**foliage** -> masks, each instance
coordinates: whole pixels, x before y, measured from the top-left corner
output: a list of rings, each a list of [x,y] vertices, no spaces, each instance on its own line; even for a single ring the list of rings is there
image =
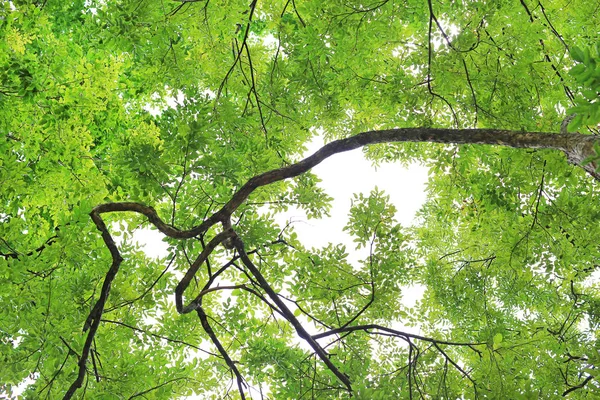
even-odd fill
[[[574,60],[578,62],[569,72],[583,88],[582,93],[584,98],[578,100],[575,107],[570,108],[570,113],[576,114],[575,118],[571,123],[569,127],[570,131],[576,131],[584,125],[589,125],[593,126],[600,123],[600,103],[598,99],[600,95],[600,58],[600,41],[596,43],[596,50],[597,56],[593,57],[590,48],[587,47],[583,50],[575,46],[571,51],[571,55]]]
[[[594,126],[600,124],[600,60],[597,56],[593,58],[590,48],[581,49],[576,47],[571,50],[571,57],[579,63],[571,69],[569,73],[575,77],[577,83],[583,87],[582,93],[584,98],[577,100],[575,107],[570,108],[569,112],[575,116],[569,125],[569,131],[576,131],[584,125],[589,125]],[[594,154],[588,157],[584,162],[589,163],[595,163],[597,171],[600,159],[600,148],[597,144],[594,148]],[[600,57],[600,41],[596,43],[596,52]]]
[[[382,191],[354,195],[346,230],[369,256],[357,262],[349,262],[348,250],[334,239],[319,248],[304,247],[290,226],[278,226],[275,215],[293,206],[318,219],[327,214],[332,201],[316,175],[304,170],[255,186],[226,213],[218,214],[257,176],[299,162],[308,142],[320,132],[335,149],[366,131],[424,127],[424,141],[436,141],[432,127],[508,130],[512,132],[559,132],[565,108],[578,114],[569,129],[598,134],[598,54],[590,50],[596,43],[600,14],[589,1],[415,1],[222,1],[0,1],[0,367],[0,395],[9,398],[25,385],[24,398],[68,398],[69,388],[80,398],[234,398],[348,398],[350,383],[355,398],[553,398],[563,394],[582,399],[600,396],[600,297],[597,271],[600,265],[599,184],[582,169],[565,161],[563,147],[467,145],[420,143],[379,143],[363,147],[372,162],[423,163],[429,167],[428,197],[415,226],[401,226],[395,219],[395,207]],[[163,232],[169,255],[157,260],[145,254],[133,237],[145,227]],[[402,298],[410,285],[424,285],[424,297],[412,308]],[[182,309],[172,300],[177,287],[177,299],[189,299]],[[492,134],[485,144],[501,143]]]

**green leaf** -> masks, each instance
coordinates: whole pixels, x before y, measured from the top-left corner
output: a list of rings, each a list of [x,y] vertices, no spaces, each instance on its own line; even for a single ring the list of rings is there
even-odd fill
[[[570,53],[571,57],[576,61],[583,63],[585,60],[585,52],[578,47],[574,46],[572,48],[571,46]]]
[[[501,344],[503,340],[503,335],[500,333],[498,333],[494,335],[493,340],[494,348],[497,348]]]

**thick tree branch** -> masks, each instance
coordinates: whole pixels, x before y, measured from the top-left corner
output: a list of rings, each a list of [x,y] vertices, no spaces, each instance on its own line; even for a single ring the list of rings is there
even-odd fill
[[[90,215],[97,227],[101,232],[104,241],[111,254],[113,260],[110,268],[106,275],[101,291],[100,296],[89,315],[84,325],[84,331],[89,330],[78,363],[79,368],[78,375],[65,394],[63,400],[71,399],[76,390],[81,387],[86,374],[86,365],[94,338],[100,323],[102,314],[110,291],[110,286],[116,275],[123,259],[120,254],[116,245],[99,213],[93,210]]]
[[[184,314],[193,311],[197,306],[194,301],[187,306],[183,307],[183,293],[193,278],[200,267],[218,245],[233,235],[233,231],[229,229],[218,234],[209,242],[201,253],[190,267],[175,289],[176,308],[179,313]]]
[[[234,194],[229,202],[224,205],[222,209],[208,219],[213,220],[219,220],[232,214],[249,196],[256,188],[303,174],[332,155],[356,149],[371,144],[405,142],[423,142],[449,144],[464,144],[497,145],[516,148],[547,149],[554,149],[569,154],[576,152],[581,155],[581,161],[593,151],[593,143],[599,139],[593,136],[577,134],[558,134],[539,132],[510,131],[491,129],[452,129],[430,128],[400,128],[394,129],[364,132],[351,137],[334,141],[324,146],[312,155],[297,163],[261,174],[252,178]]]
[[[132,202],[107,203],[96,206],[93,212],[100,214],[108,212],[131,211],[145,215],[152,224],[164,234],[172,238],[179,239],[191,238],[200,235],[217,223],[227,223],[231,215],[250,195],[256,189],[282,180],[298,176],[308,171],[332,155],[356,149],[366,145],[384,143],[418,142],[425,143],[495,145],[517,148],[544,149],[553,149],[566,153],[572,163],[581,166],[581,161],[593,153],[593,143],[600,140],[596,136],[576,134],[557,134],[545,132],[529,132],[488,129],[407,128],[392,129],[364,132],[351,137],[330,142],[312,155],[292,165],[266,172],[249,179],[222,208],[207,218],[200,224],[188,230],[181,230],[163,221],[152,207]],[[598,176],[593,177],[600,180]]]

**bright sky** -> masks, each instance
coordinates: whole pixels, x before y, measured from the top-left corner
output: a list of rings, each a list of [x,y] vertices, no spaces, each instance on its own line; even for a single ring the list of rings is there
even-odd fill
[[[348,250],[352,250],[355,246],[350,238],[342,229],[346,225],[352,197],[354,193],[362,193],[368,195],[376,187],[386,193],[397,209],[396,218],[403,226],[411,225],[415,214],[425,201],[425,184],[427,180],[428,172],[427,168],[414,164],[405,169],[399,163],[385,163],[376,168],[372,166],[370,161],[365,159],[360,149],[338,154],[328,158],[311,170],[323,181],[319,185],[334,199],[330,217],[317,220],[313,219],[307,220],[304,212],[300,210],[291,208],[286,212],[278,215],[277,221],[284,226],[290,218],[294,222],[294,228],[302,242],[307,246],[321,247],[332,241],[345,244]],[[305,156],[311,155],[325,144],[320,137],[309,144]]]

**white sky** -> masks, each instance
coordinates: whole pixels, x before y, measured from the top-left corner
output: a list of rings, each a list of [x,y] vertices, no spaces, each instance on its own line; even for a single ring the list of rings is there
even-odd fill
[[[284,226],[290,219],[295,222],[293,226],[303,244],[308,247],[321,247],[332,241],[343,243],[350,252],[355,246],[349,236],[342,230],[347,222],[353,193],[362,193],[367,196],[376,187],[389,195],[391,201],[397,209],[396,218],[403,226],[411,225],[415,215],[426,199],[425,186],[428,175],[428,168],[414,164],[406,168],[402,167],[399,163],[385,163],[376,168],[372,166],[370,161],[365,159],[360,149],[351,151],[342,153],[330,157],[311,170],[323,181],[318,185],[325,190],[328,195],[334,199],[330,213],[330,217],[308,220],[304,212],[295,208],[290,208],[287,212],[277,215],[277,222]],[[325,144],[320,137],[309,144],[305,156],[311,155]]]

